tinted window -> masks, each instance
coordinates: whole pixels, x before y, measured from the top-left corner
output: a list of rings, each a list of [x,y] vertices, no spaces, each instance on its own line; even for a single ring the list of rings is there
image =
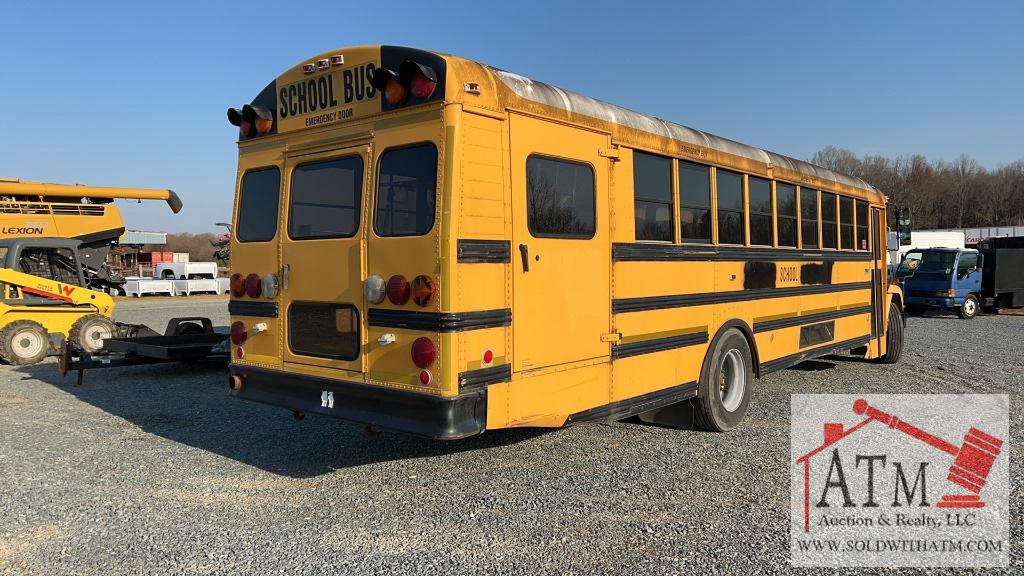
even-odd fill
[[[290,195],[289,236],[295,239],[303,239],[353,236],[358,231],[361,200],[363,165],[361,157],[356,156],[300,165],[293,171]]]
[[[432,143],[388,150],[380,157],[376,205],[375,228],[378,236],[399,236],[422,235],[430,231],[433,225],[435,209],[437,165],[437,149]]]
[[[854,228],[853,217],[853,199],[839,196],[840,208],[840,245],[841,249],[853,249]]]
[[[580,163],[531,155],[527,160],[527,196],[528,224],[531,235],[578,238],[588,238],[593,237],[596,227],[594,172],[590,166]]]
[[[750,241],[752,245],[773,245],[773,233],[771,187],[770,181],[754,177],[748,177],[748,187],[750,214]]]
[[[348,360],[358,359],[360,349],[360,331],[358,314],[353,306],[345,304],[296,302],[289,307],[289,345],[293,352],[303,355]]]
[[[711,243],[711,196],[710,167],[685,161],[679,161],[679,167],[681,231],[683,242],[706,243]]]
[[[239,197],[237,224],[235,231],[237,240],[241,242],[257,242],[271,240],[276,235],[280,185],[280,171],[276,166],[247,172],[243,177]]]
[[[722,170],[717,170],[718,216],[718,242],[724,244],[744,244],[744,220],[742,175]]]
[[[866,251],[870,249],[871,245],[869,237],[869,212],[867,202],[861,201],[856,201],[856,243],[857,249]]]
[[[963,278],[977,266],[978,256],[976,253],[971,253],[965,252],[960,254],[957,266],[958,277]]]
[[[638,152],[633,153],[634,167],[635,235],[637,240],[673,241],[671,159]]]
[[[27,247],[21,250],[19,257],[19,267],[21,272],[69,284],[76,285],[80,284],[78,269],[75,258],[75,254],[71,249],[65,248],[52,249]]]
[[[778,246],[797,247],[797,214],[796,191],[794,186],[782,183],[776,183],[776,190],[778,233]]]
[[[836,195],[824,192],[821,192],[822,248],[836,248],[837,236],[836,201]]]
[[[816,190],[802,187],[800,192],[801,214],[801,224],[802,248],[818,248],[818,221],[819,215],[818,198],[818,194]]]

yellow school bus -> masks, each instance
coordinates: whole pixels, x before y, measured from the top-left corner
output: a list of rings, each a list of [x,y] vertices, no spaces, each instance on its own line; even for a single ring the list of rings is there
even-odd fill
[[[638,113],[460,57],[396,46],[362,46],[329,51],[286,70],[244,107],[228,109],[229,121],[240,128],[232,264],[230,388],[240,398],[426,436],[451,440],[505,427],[558,427],[578,422],[639,416],[647,422],[724,431],[738,426],[748,408],[754,378],[836,350],[891,364],[901,356],[903,331],[902,295],[885,274],[886,196],[857,178]]]

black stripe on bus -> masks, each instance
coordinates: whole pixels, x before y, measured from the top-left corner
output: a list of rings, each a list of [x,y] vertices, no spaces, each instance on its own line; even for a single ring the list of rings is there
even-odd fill
[[[388,327],[430,331],[435,332],[452,332],[497,327],[505,327],[511,324],[512,314],[510,308],[502,309],[453,313],[423,312],[413,311],[378,309],[369,309],[367,316],[369,325],[379,327]]]
[[[501,365],[485,368],[466,371],[459,374],[458,379],[460,392],[473,388],[482,387],[491,384],[510,381],[512,372],[510,363]]]
[[[242,300],[229,300],[228,309],[229,315],[277,318],[279,311],[277,302],[244,301]]]
[[[723,303],[814,294],[852,291],[872,288],[872,282],[856,282],[830,285],[815,285],[757,289],[677,295],[614,299],[612,305],[612,313],[620,313]]]
[[[759,322],[755,320],[753,327],[753,332],[756,333],[809,324],[846,317],[867,314],[872,311],[872,306],[863,306],[859,307],[804,315],[795,315],[784,318],[763,321]]]
[[[567,420],[565,424],[589,421],[612,421],[621,420],[648,411],[671,405],[697,396],[698,386],[696,382],[689,382],[635,397],[600,406],[573,414]]]
[[[684,347],[697,344],[703,344],[708,342],[708,332],[705,330],[698,332],[640,341],[617,345],[613,347],[611,355],[612,359],[617,359]]]
[[[482,240],[461,239],[457,240],[457,262],[462,263],[511,263],[511,243],[506,240]]]
[[[765,247],[693,245],[684,244],[680,245],[633,243],[613,243],[612,261],[711,261],[734,260],[813,261],[872,261],[872,253],[863,251],[814,251]]]
[[[864,336],[835,343],[831,343],[827,345],[790,355],[774,360],[759,364],[759,376],[763,376],[769,373],[788,368],[804,361],[842,351],[844,351],[868,344],[871,340],[871,336]]]

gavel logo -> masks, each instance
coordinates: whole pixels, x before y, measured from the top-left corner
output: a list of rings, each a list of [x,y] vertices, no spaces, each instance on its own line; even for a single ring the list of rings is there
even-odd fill
[[[979,494],[984,486],[995,461],[1001,452],[1002,441],[971,426],[963,440],[963,444],[959,447],[920,429],[892,415],[871,406],[863,399],[857,399],[853,405],[853,412],[881,422],[889,427],[909,435],[933,447],[954,457],[947,479],[974,494],[944,495],[935,506],[943,508],[982,508],[985,504],[980,499]]]

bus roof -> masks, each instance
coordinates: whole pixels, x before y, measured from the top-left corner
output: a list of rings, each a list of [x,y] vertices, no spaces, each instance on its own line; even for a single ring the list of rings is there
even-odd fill
[[[723,164],[731,168],[812,187],[821,187],[830,183],[884,199],[882,193],[862,179],[830,170],[813,164],[631,110],[458,56],[399,46],[374,45],[350,47],[329,51],[297,64],[277,77],[251,102],[249,114],[254,107],[274,112],[269,134],[322,126],[343,121],[352,121],[392,110],[373,88],[371,76],[376,68],[398,69],[400,63],[409,60],[430,66],[437,73],[438,87],[433,96],[418,102],[438,101],[453,102],[499,113],[521,110],[555,116],[610,132],[614,139],[633,147],[694,158],[699,162]],[[245,110],[229,109],[228,118],[237,125]]]

